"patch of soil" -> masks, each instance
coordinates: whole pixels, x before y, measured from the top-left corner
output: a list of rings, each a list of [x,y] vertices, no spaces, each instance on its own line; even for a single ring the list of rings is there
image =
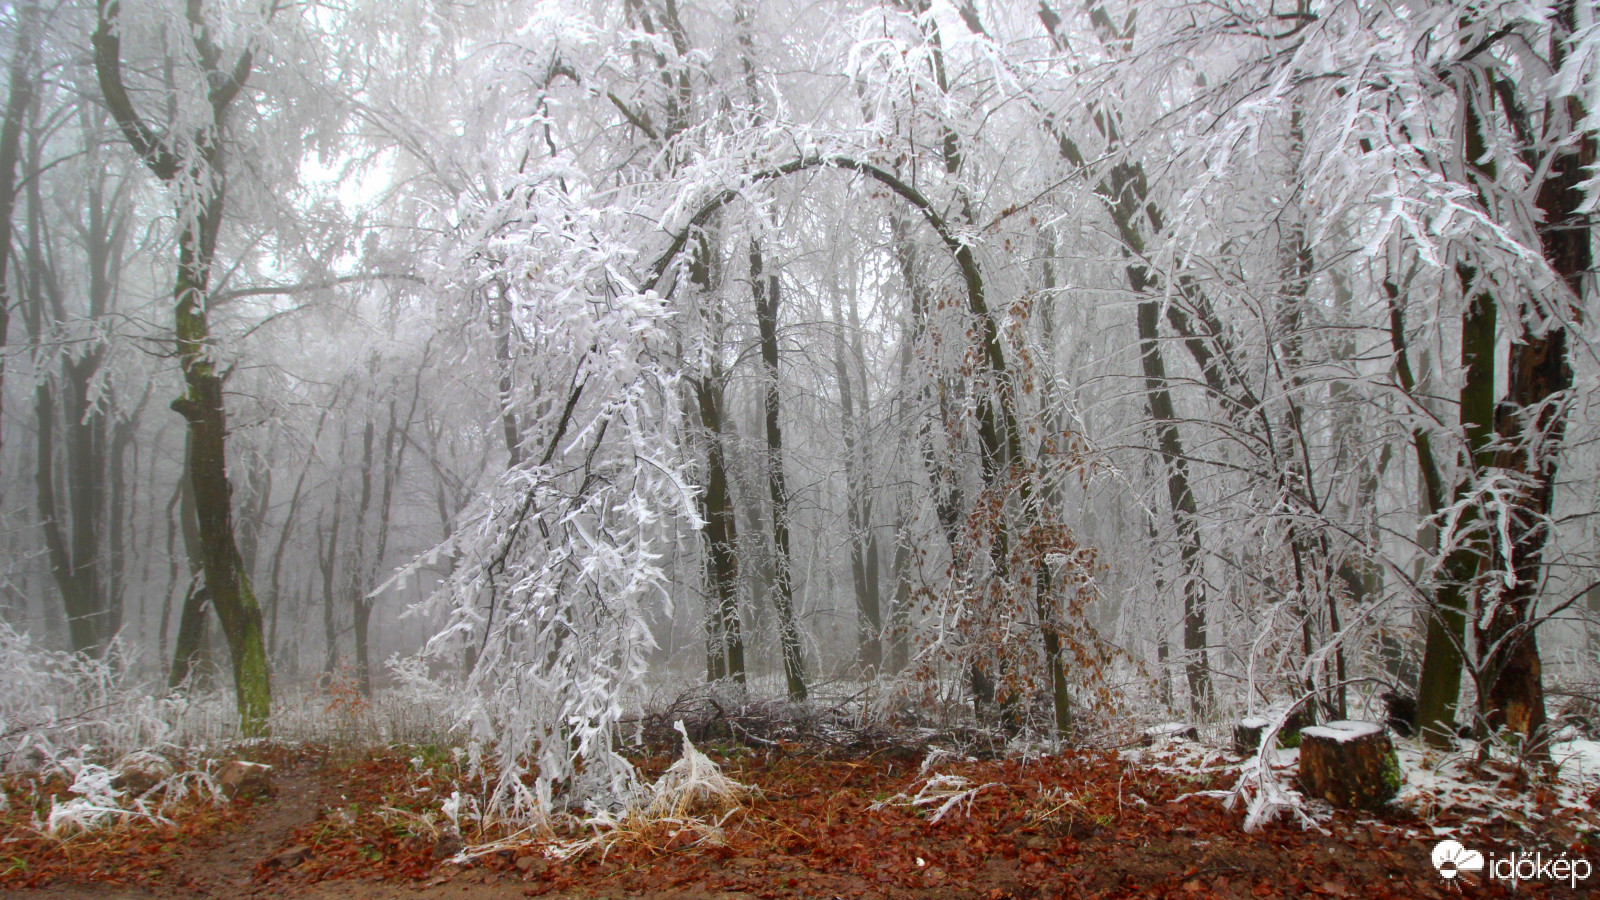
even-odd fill
[[[261,805],[259,815],[207,846],[196,849],[179,860],[173,879],[173,886],[204,896],[250,897],[255,894],[255,872],[258,864],[280,852],[284,842],[294,830],[314,818],[324,804],[329,785],[315,774],[296,772],[283,775],[274,781],[275,797]]]

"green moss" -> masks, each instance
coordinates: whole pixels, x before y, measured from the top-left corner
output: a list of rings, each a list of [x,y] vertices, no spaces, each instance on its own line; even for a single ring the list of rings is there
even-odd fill
[[[1389,799],[1398,794],[1404,783],[1404,779],[1398,761],[1397,755],[1391,750],[1387,755],[1383,764],[1382,778],[1389,791]]]

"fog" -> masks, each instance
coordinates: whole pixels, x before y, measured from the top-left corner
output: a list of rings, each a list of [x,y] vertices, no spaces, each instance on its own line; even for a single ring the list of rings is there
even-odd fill
[[[1303,710],[1313,720],[1384,718],[1384,693],[1415,703],[1414,723],[1444,736],[1463,726],[1537,736],[1599,699],[1593,235],[1597,39],[1589,6],[1559,1],[1538,18],[1501,5],[1236,4],[749,2],[23,3],[0,12],[7,97],[0,141],[0,611],[18,653],[78,652],[149,696],[218,697],[240,735],[262,735],[342,696],[384,698],[493,748],[508,772],[536,756],[541,778],[621,779],[609,741],[644,708],[696,690],[923,716],[1090,744],[1141,722]]]

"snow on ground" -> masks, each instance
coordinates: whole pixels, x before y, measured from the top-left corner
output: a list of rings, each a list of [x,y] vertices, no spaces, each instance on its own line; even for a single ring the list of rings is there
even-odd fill
[[[1405,782],[1393,805],[1416,814],[1424,826],[1415,828],[1363,821],[1422,838],[1457,837],[1465,831],[1515,829],[1558,838],[1568,832],[1591,830],[1594,813],[1587,799],[1600,790],[1600,741],[1575,739],[1552,743],[1550,753],[1556,776],[1547,782],[1534,778],[1530,786],[1513,761],[1493,753],[1480,765],[1478,744],[1469,741],[1450,753],[1427,748],[1415,741],[1395,739],[1395,748]],[[1175,739],[1120,752],[1119,757],[1129,765],[1196,780],[1213,776],[1222,784],[1236,784],[1232,790],[1198,791],[1195,796],[1219,797],[1233,805],[1244,804],[1246,825],[1259,826],[1281,811],[1311,827],[1328,825],[1332,809],[1320,801],[1307,800],[1291,788],[1299,763],[1299,749],[1277,748],[1271,752],[1270,776],[1260,770],[1257,757],[1242,757],[1207,743]]]
[[[1582,790],[1600,789],[1600,741],[1578,739],[1554,743],[1551,747],[1551,758],[1559,767],[1559,778],[1564,781],[1573,781]]]
[[[1397,802],[1415,809],[1437,834],[1454,833],[1462,824],[1486,827],[1511,824],[1526,828],[1536,823],[1566,817],[1561,811],[1588,810],[1587,797],[1600,787],[1600,741],[1574,740],[1551,744],[1551,762],[1557,767],[1555,777],[1546,782],[1536,781],[1531,790],[1522,785],[1515,764],[1494,755],[1479,766],[1479,745],[1465,741],[1461,749],[1448,755],[1407,742],[1398,743],[1397,750],[1406,782]]]

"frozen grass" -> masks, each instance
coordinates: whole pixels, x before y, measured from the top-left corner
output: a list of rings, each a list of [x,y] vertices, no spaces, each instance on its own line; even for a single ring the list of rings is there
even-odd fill
[[[681,720],[673,724],[682,741],[682,754],[653,784],[639,788],[617,809],[591,807],[586,815],[569,812],[530,824],[496,841],[462,849],[451,861],[459,863],[497,851],[524,845],[529,835],[538,832],[548,839],[544,851],[554,858],[565,859],[596,850],[604,855],[619,844],[628,843],[680,847],[689,845],[712,846],[722,843],[724,823],[741,802],[755,794],[753,789],[724,775],[720,767],[693,744]],[[459,836],[459,812],[464,799],[457,793],[445,802],[443,812]],[[563,839],[556,836],[557,829],[588,833],[583,836]],[[472,813],[482,821],[475,805]],[[502,827],[516,822],[501,822]]]
[[[233,697],[216,692],[194,695],[160,692],[128,675],[139,667],[116,645],[100,660],[38,648],[28,637],[0,622],[0,770],[8,774],[8,791],[0,791],[0,809],[22,801],[35,810],[33,828],[55,838],[140,819],[166,822],[169,812],[185,804],[220,802],[224,797],[212,775],[222,759],[251,753],[258,743],[240,741]],[[279,694],[272,719],[276,742],[356,748],[389,743],[435,743],[445,741],[452,708],[444,693],[427,693],[401,678],[399,687],[364,698],[349,679],[336,679],[328,689]]]

